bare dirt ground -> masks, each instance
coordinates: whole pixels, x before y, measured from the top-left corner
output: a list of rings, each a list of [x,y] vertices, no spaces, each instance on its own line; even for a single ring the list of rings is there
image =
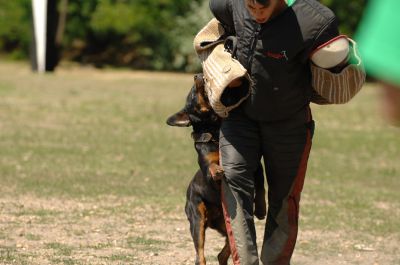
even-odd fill
[[[188,228],[188,223],[181,207],[164,212],[155,205],[142,205],[134,198],[126,198],[110,197],[98,199],[67,200],[38,198],[31,196],[5,197],[0,198],[0,264],[28,264],[32,265],[59,264],[120,264],[149,265],[194,264],[194,250]],[[356,235],[302,229],[299,234],[297,246],[292,265],[324,264],[329,265],[352,264],[375,265],[400,265],[399,238],[370,238],[368,245],[357,240]],[[217,264],[216,256],[223,244],[223,238],[213,231],[207,230],[206,251],[208,264]],[[263,221],[257,221],[257,229],[260,241],[262,239]]]

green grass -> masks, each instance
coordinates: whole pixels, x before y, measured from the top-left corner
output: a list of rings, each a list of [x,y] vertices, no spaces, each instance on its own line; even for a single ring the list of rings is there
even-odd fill
[[[134,206],[154,205],[168,212],[183,208],[187,184],[197,168],[196,156],[190,136],[190,128],[169,128],[165,123],[166,118],[183,106],[186,94],[192,83],[192,75],[129,72],[108,70],[104,72],[81,68],[61,68],[54,74],[38,75],[30,72],[27,65],[11,63],[0,63],[0,184],[0,196],[11,197],[22,194],[37,198],[76,199],[87,199],[92,201],[109,196],[135,198]],[[356,242],[381,237],[391,237],[395,242],[399,242],[400,212],[400,129],[389,126],[382,118],[378,106],[378,88],[374,85],[367,85],[350,104],[335,106],[312,106],[316,127],[302,199],[300,224],[302,230],[347,234]],[[135,215],[130,216],[133,205],[129,204],[105,206],[98,210],[82,209],[66,214],[62,210],[20,209],[13,210],[16,217],[37,216],[40,223],[47,223],[58,218],[72,218],[72,223],[79,223],[81,219],[93,215],[100,217],[122,215],[128,224],[135,226]],[[149,252],[163,249],[170,242],[152,238],[152,235],[134,235],[125,240],[127,247]],[[53,249],[57,255],[55,264],[81,264],[72,256],[79,247],[47,242],[46,247]],[[28,263],[25,255],[16,252],[15,248],[9,246],[1,249],[0,262],[13,264],[15,259],[21,264]],[[323,256],[325,247],[317,241],[299,243],[300,252],[320,252]],[[104,259],[124,262],[130,259],[132,254],[115,254]],[[89,250],[108,249],[109,244],[102,245],[91,242]],[[84,237],[86,230],[78,228],[70,232],[71,236]],[[32,233],[25,236],[30,241],[45,239],[42,235]],[[0,231],[0,239],[8,239],[7,229]],[[324,254],[335,255],[336,248],[332,247]],[[159,215],[149,216],[148,223],[157,220]],[[114,227],[104,227],[110,234]]]
[[[0,105],[0,119],[1,123],[0,152],[1,165],[0,172],[3,192],[33,193],[42,196],[94,197],[109,194],[135,196],[163,201],[166,199],[175,202],[180,198],[183,190],[182,179],[189,179],[196,166],[188,130],[166,127],[165,122],[166,118],[183,104],[185,91],[191,86],[191,77],[178,75],[153,78],[148,75],[133,77],[127,76],[109,80],[102,78],[101,74],[90,76],[94,72],[47,75],[34,75],[25,71],[17,71],[21,65],[3,64],[0,67],[1,74],[0,91],[2,98]]]
[[[163,246],[169,243],[168,241],[155,239],[150,238],[146,237],[131,237],[127,239],[127,245],[132,248],[135,249],[140,249],[150,251],[157,251],[163,247],[161,246]]]
[[[17,253],[17,250],[13,247],[6,247],[0,246],[0,264],[10,264],[27,265],[29,264],[28,257],[28,255]]]
[[[113,261],[118,261],[129,262],[133,260],[133,256],[120,254],[115,254],[111,255],[111,257],[107,257],[104,259],[108,260]]]
[[[29,233],[25,235],[26,239],[30,240],[31,241],[38,241],[42,239],[43,238],[39,235]]]
[[[306,204],[303,208],[303,212],[307,219],[303,226],[317,228],[335,230],[341,229],[351,231],[365,232],[369,234],[387,236],[398,233],[398,227],[400,227],[400,213],[399,209],[400,197],[399,189],[400,163],[400,129],[389,126],[382,120],[378,106],[378,100],[379,93],[376,86],[367,85],[355,99],[349,104],[341,106],[324,106],[315,108],[314,117],[317,122],[317,129],[314,140],[305,187]]]
[[[53,264],[57,264],[70,265],[84,265],[84,263],[80,262],[70,258],[52,258],[51,260]]]
[[[47,243],[46,246],[49,249],[53,249],[56,255],[59,256],[71,256],[71,255],[73,251],[73,247],[66,244],[64,244],[56,242],[51,242],[53,243]]]

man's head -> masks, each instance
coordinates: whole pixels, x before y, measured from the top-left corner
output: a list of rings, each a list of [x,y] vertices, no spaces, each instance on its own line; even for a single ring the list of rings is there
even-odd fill
[[[286,2],[283,0],[243,0],[245,1],[245,5],[250,14],[251,14],[256,22],[260,24],[267,22],[270,18],[277,14],[286,7]]]

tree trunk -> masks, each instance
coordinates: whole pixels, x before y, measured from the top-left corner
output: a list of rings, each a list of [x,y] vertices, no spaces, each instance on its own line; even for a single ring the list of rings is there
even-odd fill
[[[66,21],[67,17],[68,9],[68,0],[60,0],[59,16],[58,25],[55,42],[58,47],[61,47],[65,30]]]

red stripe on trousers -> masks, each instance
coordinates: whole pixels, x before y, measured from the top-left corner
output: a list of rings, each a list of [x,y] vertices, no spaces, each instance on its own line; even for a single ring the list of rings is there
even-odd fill
[[[231,222],[231,220],[227,210],[227,206],[223,191],[222,190],[222,184],[221,186],[221,198],[223,211],[225,223],[231,251],[232,258],[234,265],[240,265],[240,263],[239,256],[234,237]],[[227,184],[226,183],[227,188],[229,188]]]
[[[306,172],[309,155],[311,148],[311,133],[309,128],[307,134],[307,138],[306,143],[294,184],[292,191],[288,198],[288,220],[290,229],[289,236],[287,240],[286,244],[280,256],[277,260],[276,264],[281,265],[285,265],[289,264],[290,259],[292,255],[296,242],[298,230],[299,206],[300,196],[301,190],[302,192]],[[309,110],[308,120],[311,121],[311,113]]]

